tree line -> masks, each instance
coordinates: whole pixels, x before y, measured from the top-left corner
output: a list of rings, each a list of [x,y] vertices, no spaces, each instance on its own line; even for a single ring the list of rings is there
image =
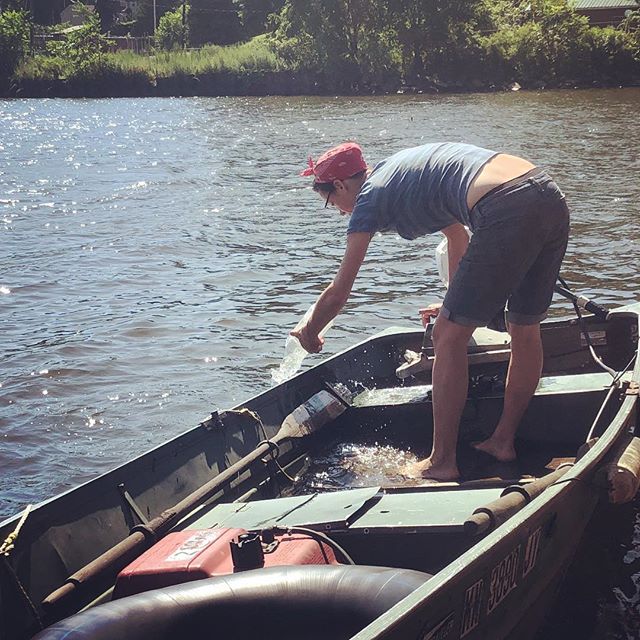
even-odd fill
[[[124,15],[117,0],[94,0],[95,9],[82,33],[66,36],[69,46],[53,45],[43,54],[55,60],[44,60],[37,73],[69,78],[76,68],[92,68],[96,74],[107,63],[112,77],[118,74],[117,63],[110,59],[106,62],[98,55],[109,46],[104,34],[155,34],[156,47],[178,53],[183,49],[215,45],[259,42],[263,70],[295,72],[308,81],[300,86],[319,86],[319,91],[353,93],[394,91],[403,86],[420,90],[458,90],[502,88],[517,82],[525,87],[628,84],[640,83],[640,11],[633,12],[616,28],[591,27],[587,19],[574,11],[569,0],[349,0],[155,0],[156,26],[154,22],[154,0],[140,0],[134,15]],[[36,24],[45,24],[62,5],[64,0],[0,0],[0,83],[10,77],[29,50],[29,37]],[[84,49],[89,57],[89,66],[75,55],[73,69],[64,64],[64,54],[78,48],[78,38],[96,43]],[[202,63],[190,74],[202,75]],[[263,55],[266,46],[272,54]]]
[[[351,82],[367,86],[389,86],[400,76],[407,85],[481,88],[518,82],[541,86],[596,82],[623,83],[640,81],[640,12],[635,12],[618,28],[591,27],[586,17],[575,12],[566,0],[359,0],[287,0],[278,17],[273,43],[281,56],[295,66],[335,71]]]

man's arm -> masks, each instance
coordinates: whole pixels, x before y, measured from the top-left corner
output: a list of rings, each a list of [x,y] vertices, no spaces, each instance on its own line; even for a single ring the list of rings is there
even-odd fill
[[[305,350],[312,353],[321,351],[324,340],[317,335],[334,318],[335,318],[348,300],[354,281],[363,262],[371,239],[371,234],[367,232],[356,232],[348,234],[345,253],[338,271],[332,283],[322,292],[317,301],[312,316],[304,327],[297,327],[290,333],[298,338]]]

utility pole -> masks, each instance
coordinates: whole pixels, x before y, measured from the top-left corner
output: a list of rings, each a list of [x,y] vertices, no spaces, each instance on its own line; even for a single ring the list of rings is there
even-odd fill
[[[182,0],[182,49],[184,50],[186,47],[186,0]]]
[[[156,0],[153,0],[153,34],[155,38],[156,33],[157,25]]]

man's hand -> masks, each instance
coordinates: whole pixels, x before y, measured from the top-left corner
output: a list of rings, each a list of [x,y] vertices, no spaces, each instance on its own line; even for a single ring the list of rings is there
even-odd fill
[[[428,305],[426,308],[419,309],[419,313],[421,317],[422,323],[424,327],[428,324],[431,318],[435,318],[437,317],[442,306],[443,303],[439,302]]]
[[[298,339],[303,348],[309,353],[317,353],[321,351],[325,340],[307,329],[308,325],[305,325],[301,328],[292,330],[290,334]]]

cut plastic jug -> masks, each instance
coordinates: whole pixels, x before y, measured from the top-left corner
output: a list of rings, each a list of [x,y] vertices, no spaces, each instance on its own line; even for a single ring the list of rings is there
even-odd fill
[[[277,369],[272,370],[272,379],[275,384],[279,384],[291,378],[300,368],[304,359],[309,354],[302,346],[297,338],[291,335],[288,335],[285,342],[285,348],[282,362]],[[313,303],[296,326],[296,329],[304,326],[311,316],[315,307],[315,303]],[[333,319],[323,328],[319,335],[323,337],[333,323]]]

